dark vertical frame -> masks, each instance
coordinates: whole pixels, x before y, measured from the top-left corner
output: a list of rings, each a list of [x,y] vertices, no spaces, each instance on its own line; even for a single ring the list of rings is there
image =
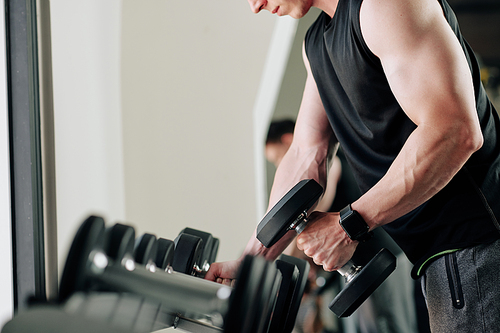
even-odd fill
[[[26,307],[30,298],[45,300],[44,232],[43,221],[42,171],[41,160],[40,129],[40,117],[38,79],[36,0],[6,0],[5,5],[6,19],[7,63],[9,111],[11,167],[13,251],[14,273],[14,305],[16,312]]]

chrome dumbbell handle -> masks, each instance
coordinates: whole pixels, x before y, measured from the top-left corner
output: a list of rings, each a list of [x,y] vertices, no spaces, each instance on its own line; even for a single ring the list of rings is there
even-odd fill
[[[210,264],[209,263],[205,261],[201,266],[201,267],[196,264],[193,267],[192,275],[193,275],[199,278],[204,278],[210,268]]]
[[[361,271],[362,267],[363,266],[358,266],[353,263],[350,259],[346,264],[337,270],[346,280],[346,283],[348,283]]]
[[[298,216],[291,224],[289,228],[289,230],[294,230],[299,234],[304,230],[306,226],[308,221],[307,218],[307,211],[305,211],[298,215]]]
[[[149,298],[158,300],[174,311],[200,313],[219,313],[223,315],[228,311],[228,301],[233,289],[230,287],[180,273],[168,269],[164,272],[155,272],[154,266],[145,267],[135,264],[133,258],[125,257],[121,263],[115,263],[100,251],[95,251],[90,256],[91,264],[90,271],[95,279],[99,279],[102,283],[114,286],[122,290],[145,296]],[[196,295],[196,297],[186,297],[186,295]],[[124,269],[129,271],[124,275]]]

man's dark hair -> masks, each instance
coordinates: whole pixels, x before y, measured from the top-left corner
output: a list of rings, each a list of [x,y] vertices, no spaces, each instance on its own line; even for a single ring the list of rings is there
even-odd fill
[[[272,143],[281,142],[281,139],[282,135],[289,133],[293,133],[295,125],[294,121],[289,119],[285,119],[285,120],[274,121],[270,123],[269,129],[267,134],[266,143]]]

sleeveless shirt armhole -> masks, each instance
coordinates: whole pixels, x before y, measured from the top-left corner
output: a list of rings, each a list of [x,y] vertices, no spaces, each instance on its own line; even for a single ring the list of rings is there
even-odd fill
[[[366,55],[370,57],[373,61],[379,64],[381,64],[379,57],[376,56],[367,45],[362,33],[360,19],[360,12],[363,1],[364,0],[360,0],[362,1],[359,1],[355,8],[354,12],[355,12],[353,23],[353,28],[360,43],[366,53]]]
[[[320,13],[316,19],[312,24],[307,30],[304,39],[304,44],[305,54],[309,62],[310,62],[310,58],[308,45],[310,40],[310,36],[313,30],[318,28],[315,27],[318,25],[318,21],[323,20],[322,16],[326,13],[322,12],[320,12]]]

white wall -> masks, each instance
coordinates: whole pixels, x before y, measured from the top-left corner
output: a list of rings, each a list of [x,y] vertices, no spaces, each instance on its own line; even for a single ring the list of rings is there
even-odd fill
[[[287,16],[278,20],[274,30],[262,77],[253,111],[254,137],[254,151],[256,178],[257,202],[257,208],[258,216],[263,216],[267,209],[268,187],[269,177],[266,172],[266,164],[264,146],[269,126],[276,108],[280,91],[294,41],[299,20]],[[297,95],[301,96],[301,92],[294,91]]]
[[[6,66],[5,13],[2,9],[0,12],[0,254],[0,294],[0,328],[13,314],[13,276],[12,247],[10,187],[9,154],[8,110],[7,107],[7,83]],[[0,0],[0,8],[4,8],[4,1]]]
[[[51,0],[51,9],[55,123],[58,232],[59,254],[61,265],[79,223],[90,213],[102,214],[110,223],[119,221],[135,225],[138,233],[151,232],[166,238],[174,238],[183,227],[190,226],[211,232],[221,240],[219,260],[237,258],[261,216],[257,212],[255,179],[253,110],[276,18],[267,13],[254,15],[244,0],[216,3],[199,0],[189,5],[168,0],[135,1],[131,0]]]
[[[220,238],[219,260],[235,259],[243,249],[260,217],[257,212],[254,159],[254,136],[253,109],[276,19],[268,13],[257,15],[252,13],[245,0],[208,2],[201,0],[188,3],[169,1],[149,1],[147,6],[141,1],[127,0],[123,2],[122,96],[124,141],[126,214],[129,223],[135,224],[138,233],[151,232],[163,237],[173,239],[186,226],[208,231]]]
[[[71,241],[78,226],[88,214],[95,213],[110,219],[123,219],[125,215],[124,202],[123,151],[122,146],[120,72],[121,0],[51,0],[51,7],[55,134],[57,211],[58,219],[58,245],[60,262],[65,258]]]

